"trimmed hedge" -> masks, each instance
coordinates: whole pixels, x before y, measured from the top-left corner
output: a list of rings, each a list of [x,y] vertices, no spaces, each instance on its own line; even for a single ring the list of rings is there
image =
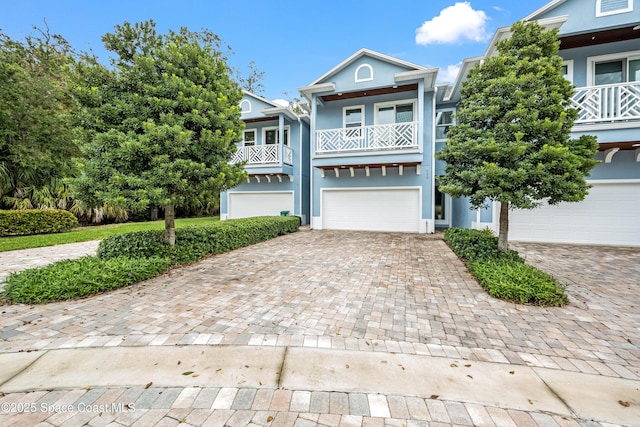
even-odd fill
[[[97,256],[102,259],[109,259],[121,256],[132,258],[155,256],[169,257],[173,264],[184,264],[196,261],[209,255],[221,253],[260,242],[285,234],[297,231],[300,225],[300,218],[293,216],[287,217],[259,217],[228,220],[202,227],[188,227],[176,229],[176,245],[172,248],[164,239],[164,231],[151,231],[128,233],[110,237],[101,241],[97,251]]]
[[[133,283],[154,277],[168,269],[170,263],[168,258],[152,257],[146,258],[128,259],[123,257],[106,260],[101,260],[94,256],[87,256],[78,259],[61,261],[41,268],[27,270],[9,275],[4,291],[4,295],[7,299],[19,303],[43,303],[60,300],[67,300],[129,285]]]
[[[532,304],[548,306],[561,306],[567,303],[568,299],[564,287],[550,275],[534,267],[527,265],[517,252],[512,250],[506,253],[498,249],[498,238],[489,230],[475,230],[456,228],[449,228],[444,235],[444,239],[456,255],[463,260],[467,261],[467,267],[481,285],[491,296],[523,304]]]
[[[31,209],[29,210],[0,210],[0,237],[66,232],[78,226],[78,221],[76,217],[68,211],[53,209]]]
[[[89,256],[78,259],[61,261],[42,268],[26,270],[9,276],[3,295],[6,299],[20,303],[43,303],[80,297],[124,286],[154,277],[164,272],[172,265],[189,263],[213,254],[217,254],[297,231],[300,225],[300,217],[258,217],[224,221],[208,226],[180,228],[176,230],[176,245],[172,248],[163,240],[163,231],[150,231],[136,232],[113,236],[101,241],[98,250],[98,256]]]

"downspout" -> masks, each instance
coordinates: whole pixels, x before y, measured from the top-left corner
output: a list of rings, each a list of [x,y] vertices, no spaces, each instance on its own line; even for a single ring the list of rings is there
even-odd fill
[[[312,160],[313,158],[312,153],[314,149],[315,145],[316,112],[316,95],[312,94],[310,106],[310,135],[309,158],[309,163],[310,195],[309,204],[310,202],[309,220],[310,228],[313,229],[314,207],[314,174],[312,164]]]
[[[431,153],[430,157],[431,163],[431,214],[433,225],[431,232],[435,234],[435,220],[436,222],[435,213],[435,179],[436,175],[435,154],[436,146],[435,142],[436,136],[435,124],[434,121],[436,112],[437,104],[436,102],[437,98],[437,86],[434,86],[434,89],[432,97],[431,127],[432,134],[431,137]]]
[[[283,113],[279,113],[279,130],[278,128],[279,135],[279,143],[277,148],[280,162],[280,168],[283,168],[284,162],[283,154],[284,150],[284,117]]]

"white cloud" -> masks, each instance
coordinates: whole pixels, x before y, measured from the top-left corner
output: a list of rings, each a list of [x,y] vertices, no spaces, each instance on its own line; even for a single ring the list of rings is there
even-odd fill
[[[445,68],[441,68],[438,73],[438,79],[437,79],[439,83],[449,83],[453,84],[458,76],[460,69],[460,63],[457,64],[449,65]]]
[[[466,39],[478,42],[486,40],[488,36],[485,25],[488,19],[487,14],[483,11],[473,9],[470,2],[466,1],[464,2],[458,2],[453,5],[443,9],[440,14],[429,21],[424,22],[421,27],[416,30],[416,43],[420,45],[427,45],[433,43],[449,44],[459,42]]]
[[[289,102],[283,99],[275,99],[271,102],[282,107],[289,107]]]

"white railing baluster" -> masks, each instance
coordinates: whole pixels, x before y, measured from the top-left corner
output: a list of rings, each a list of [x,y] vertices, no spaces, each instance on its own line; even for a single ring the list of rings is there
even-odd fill
[[[577,109],[579,114],[575,124],[587,124],[636,121],[640,119],[640,82],[632,82],[628,83],[577,88],[572,99],[572,106]]]
[[[256,165],[279,164],[280,160],[278,145],[271,144],[269,145],[263,145],[239,147],[232,158],[231,163],[239,163],[247,160],[247,166]],[[292,165],[293,154],[291,148],[284,145],[283,150],[284,163]]]
[[[414,149],[418,148],[417,128],[418,122],[409,122],[407,123],[402,123],[382,125],[366,126],[355,128],[344,128],[320,130],[316,131],[316,154],[333,154],[340,153],[405,149]]]

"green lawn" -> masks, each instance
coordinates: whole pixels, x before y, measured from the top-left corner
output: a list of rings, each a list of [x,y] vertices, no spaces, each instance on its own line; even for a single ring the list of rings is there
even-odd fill
[[[0,238],[0,252],[23,249],[50,246],[59,244],[80,242],[105,238],[114,235],[137,231],[156,230],[160,230],[164,229],[164,220],[136,223],[113,224],[98,226],[79,227],[70,232],[41,235],[9,237]],[[176,219],[176,227],[197,226],[207,225],[220,220],[217,216],[214,217]]]

